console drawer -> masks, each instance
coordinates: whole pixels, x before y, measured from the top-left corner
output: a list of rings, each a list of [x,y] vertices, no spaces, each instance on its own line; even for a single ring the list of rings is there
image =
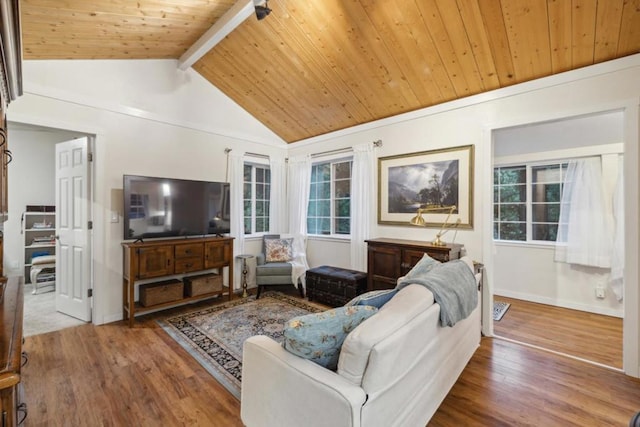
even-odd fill
[[[181,258],[202,257],[204,253],[204,245],[201,243],[194,243],[190,244],[181,244],[175,246],[175,258],[177,259]]]
[[[202,255],[198,257],[193,257],[176,259],[174,268],[176,274],[185,273],[195,271],[203,270],[203,260]]]

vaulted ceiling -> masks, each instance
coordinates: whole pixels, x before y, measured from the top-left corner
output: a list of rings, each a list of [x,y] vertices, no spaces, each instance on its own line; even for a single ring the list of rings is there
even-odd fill
[[[287,142],[292,142],[491,90],[614,59],[640,52],[640,0],[272,0],[267,3],[273,12],[260,22],[252,15],[192,66],[199,73]],[[231,0],[21,0],[24,60],[51,59],[106,59],[179,58],[217,21],[235,4]]]

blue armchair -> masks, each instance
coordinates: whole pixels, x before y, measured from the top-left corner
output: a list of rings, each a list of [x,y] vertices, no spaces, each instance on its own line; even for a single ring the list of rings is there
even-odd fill
[[[299,264],[302,257],[304,266],[306,262],[304,254],[295,254],[291,239],[281,239],[279,234],[263,235],[263,249],[261,254],[257,255],[256,260],[256,278],[257,292],[256,299],[258,299],[264,287],[275,285],[293,285],[298,288],[301,297],[304,297],[304,273],[294,284],[293,275],[294,263]],[[290,251],[287,257],[285,254],[287,250],[287,244]],[[275,250],[272,248],[277,244],[282,244]],[[271,239],[273,242],[266,242]],[[275,252],[277,256],[272,256]]]

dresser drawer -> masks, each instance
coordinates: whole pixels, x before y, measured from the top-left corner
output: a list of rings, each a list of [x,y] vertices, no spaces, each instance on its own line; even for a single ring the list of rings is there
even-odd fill
[[[197,257],[181,258],[175,260],[175,273],[178,274],[195,271],[203,270],[203,258],[201,256]]]
[[[175,258],[177,259],[181,258],[202,257],[204,253],[204,245],[201,243],[196,243],[192,244],[181,244],[175,246]]]

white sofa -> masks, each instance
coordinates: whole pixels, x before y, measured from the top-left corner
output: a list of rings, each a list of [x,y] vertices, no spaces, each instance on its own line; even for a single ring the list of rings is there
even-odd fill
[[[440,306],[434,302],[433,294],[423,286],[411,284],[400,291],[373,316],[362,323],[348,335],[342,347],[336,373],[288,352],[277,342],[265,336],[253,336],[244,343],[241,401],[241,418],[247,427],[351,426],[380,427],[401,426],[425,426],[446,396],[479,345],[481,333],[480,301],[470,316],[451,327],[441,327],[439,322]]]

